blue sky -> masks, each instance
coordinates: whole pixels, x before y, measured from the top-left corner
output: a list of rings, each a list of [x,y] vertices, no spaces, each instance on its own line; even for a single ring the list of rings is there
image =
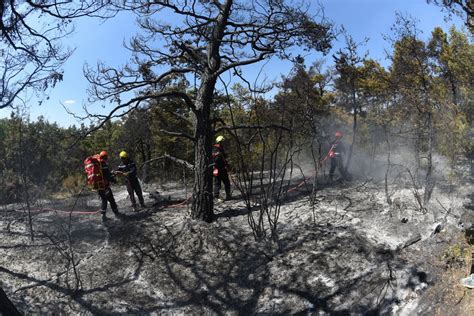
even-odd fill
[[[49,94],[49,100],[44,101],[41,106],[36,105],[37,101],[31,100],[30,112],[32,120],[42,114],[47,120],[66,126],[78,123],[73,117],[66,113],[60,103],[66,104],[73,112],[81,113],[82,106],[87,103],[87,83],[83,76],[82,70],[85,62],[93,66],[100,60],[111,66],[117,66],[123,64],[127,61],[130,54],[123,46],[123,42],[128,40],[136,31],[135,21],[133,16],[122,14],[115,18],[104,22],[92,19],[84,19],[76,21],[76,32],[68,38],[65,45],[75,49],[74,53],[64,66],[64,81],[60,82]],[[326,17],[338,26],[343,25],[349,34],[358,42],[366,38],[370,39],[365,48],[369,53],[369,57],[385,64],[385,50],[390,50],[390,44],[383,40],[383,34],[390,34],[390,28],[395,21],[395,12],[413,16],[419,20],[418,26],[423,32],[423,36],[426,40],[435,26],[440,26],[446,30],[453,24],[458,27],[462,27],[462,22],[457,16],[448,22],[444,19],[446,14],[437,6],[426,4],[426,0],[320,0]],[[263,75],[268,80],[277,79],[288,73],[291,67],[291,63],[280,61],[275,59],[266,64],[263,69]],[[323,58],[327,60],[327,65],[332,63],[331,55],[345,43],[342,35],[333,43],[334,49],[326,56],[313,53],[304,57],[309,65],[315,60]],[[245,74],[252,79],[261,70],[262,64],[244,68]],[[114,105],[108,104],[90,105],[90,111],[105,111]],[[0,113],[0,117],[9,116],[9,110],[3,109]]]

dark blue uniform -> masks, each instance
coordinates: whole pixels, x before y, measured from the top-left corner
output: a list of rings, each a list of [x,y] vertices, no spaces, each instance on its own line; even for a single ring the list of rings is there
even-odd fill
[[[136,206],[135,193],[137,194],[140,205],[144,208],[144,199],[142,194],[142,190],[137,175],[137,170],[135,162],[132,159],[128,158],[126,160],[122,160],[122,164],[118,166],[118,170],[126,174],[125,181],[132,205],[134,207]]]
[[[113,175],[110,171],[109,167],[106,161],[102,159],[100,159],[102,173],[105,180],[106,185],[104,189],[98,190],[98,194],[101,200],[101,211],[104,216],[107,208],[107,204],[109,201],[112,211],[116,214],[118,214],[118,208],[114,198],[113,193],[109,185],[111,182],[115,183],[116,181]]]
[[[212,155],[214,166],[214,197],[219,197],[222,181],[224,184],[226,195],[226,200],[231,199],[230,182],[227,170],[227,166],[226,155],[224,150],[221,144],[215,144],[213,147]],[[215,174],[217,171],[217,175]]]

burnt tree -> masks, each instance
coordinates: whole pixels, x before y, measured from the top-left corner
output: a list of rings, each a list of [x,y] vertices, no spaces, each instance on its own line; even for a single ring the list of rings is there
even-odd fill
[[[106,121],[122,115],[152,100],[157,104],[170,100],[179,100],[188,107],[190,114],[193,118],[194,134],[189,136],[182,132],[166,131],[169,135],[186,137],[194,143],[194,179],[192,217],[210,222],[213,218],[211,150],[214,135],[212,111],[217,81],[222,74],[242,76],[242,66],[254,64],[275,56],[285,58],[289,56],[289,48],[297,46],[327,53],[332,37],[331,26],[317,20],[309,12],[313,9],[309,2],[302,1],[296,4],[290,1],[277,0],[235,1],[231,0],[219,1],[169,1],[117,1],[110,10],[127,10],[136,14],[142,33],[131,40],[129,47],[134,55],[132,62],[119,70],[99,64],[96,69],[85,67],[85,74],[91,85],[91,96],[93,101],[116,100],[116,104],[108,115],[92,115],[98,120],[97,129]],[[162,18],[171,23],[157,22],[156,18]],[[135,92],[135,96],[126,98],[126,93]],[[195,83],[191,88],[189,82]]]

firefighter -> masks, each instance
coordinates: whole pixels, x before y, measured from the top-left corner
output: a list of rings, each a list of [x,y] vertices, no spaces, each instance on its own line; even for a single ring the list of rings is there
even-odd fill
[[[214,182],[214,197],[219,198],[220,191],[221,187],[221,182],[223,182],[225,188],[226,196],[225,200],[230,200],[231,198],[230,182],[227,169],[228,167],[226,154],[222,143],[224,140],[224,136],[220,135],[216,137],[216,141],[212,149],[212,155]]]
[[[109,168],[107,163],[108,159],[108,155],[106,151],[102,151],[99,155],[99,160],[103,177],[104,182],[104,186],[98,189],[98,193],[101,200],[101,209],[102,217],[105,221],[106,217],[107,202],[109,202],[112,210],[117,217],[120,214],[111,189],[110,184],[111,182],[116,183],[116,180],[114,176],[111,172]]]
[[[137,170],[135,162],[131,159],[126,151],[121,151],[119,155],[120,157],[121,163],[115,172],[115,174],[125,177],[125,182],[133,208],[137,211],[136,204],[135,193],[137,194],[139,202],[141,207],[146,207],[144,201],[141,186],[137,176]]]
[[[337,166],[340,173],[344,180],[348,180],[349,178],[348,174],[344,167],[343,158],[343,154],[345,154],[345,148],[341,140],[343,136],[342,132],[336,130],[335,136],[335,140],[331,144],[331,146],[328,155],[330,159],[330,163],[329,180],[331,182],[333,181],[334,173]]]

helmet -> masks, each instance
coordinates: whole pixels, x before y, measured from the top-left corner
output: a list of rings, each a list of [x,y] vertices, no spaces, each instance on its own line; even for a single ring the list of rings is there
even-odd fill
[[[222,135],[218,135],[220,136],[217,136],[216,141],[216,143],[219,143],[224,140],[224,137]]]
[[[99,155],[102,159],[103,158],[107,159],[108,155],[107,151],[103,150],[105,151],[101,151]]]
[[[122,158],[128,158],[128,155],[126,151],[121,151],[119,155],[121,159]]]
[[[343,137],[343,133],[339,131],[336,131],[335,136],[337,138],[342,138]]]

